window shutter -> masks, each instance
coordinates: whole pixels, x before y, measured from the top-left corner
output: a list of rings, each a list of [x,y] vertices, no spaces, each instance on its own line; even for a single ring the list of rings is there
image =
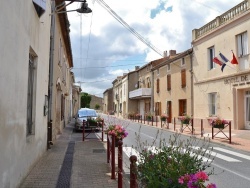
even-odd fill
[[[171,74],[167,75],[167,90],[170,91],[171,89],[171,75],[169,75]]]
[[[159,84],[160,80],[158,78],[157,80],[157,93],[161,92],[160,91],[160,85]]]
[[[158,116],[161,114],[161,102],[156,102],[155,105],[155,115]]]
[[[184,69],[182,70],[181,71],[181,84],[182,88],[186,87],[186,70]]]

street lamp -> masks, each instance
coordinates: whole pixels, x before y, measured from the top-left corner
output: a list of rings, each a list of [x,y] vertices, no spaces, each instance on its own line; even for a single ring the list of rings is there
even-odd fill
[[[88,2],[87,4],[86,0],[64,0],[67,1],[71,1],[67,4],[66,4],[63,2],[60,6],[59,4],[57,11],[56,9],[54,13],[57,14],[63,13],[77,11],[75,12],[82,13],[91,13],[92,11],[88,6]],[[81,7],[77,9],[73,10],[63,11],[59,11],[61,10],[67,6],[73,3],[74,2],[81,2]]]

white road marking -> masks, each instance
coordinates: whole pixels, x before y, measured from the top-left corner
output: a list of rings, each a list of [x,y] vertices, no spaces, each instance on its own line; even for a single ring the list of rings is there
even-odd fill
[[[217,157],[215,158],[219,158],[229,162],[242,162],[238,160],[227,156],[225,155],[220,154],[215,152],[212,152],[208,150],[207,149],[206,153],[211,154],[211,155]],[[193,148],[197,149],[200,147],[195,147]]]
[[[250,156],[242,154],[228,150],[218,147],[213,147],[214,150],[222,151],[223,152],[233,155],[237,156],[241,158],[243,158],[249,160],[250,160]]]

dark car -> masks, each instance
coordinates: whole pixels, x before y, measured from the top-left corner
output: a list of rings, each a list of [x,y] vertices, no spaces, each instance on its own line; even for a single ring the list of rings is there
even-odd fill
[[[95,121],[97,117],[97,113],[94,109],[86,108],[81,108],[78,112],[75,119],[75,131],[78,131],[83,130],[83,125],[85,126],[85,130],[88,130],[90,125],[90,122],[94,122]]]

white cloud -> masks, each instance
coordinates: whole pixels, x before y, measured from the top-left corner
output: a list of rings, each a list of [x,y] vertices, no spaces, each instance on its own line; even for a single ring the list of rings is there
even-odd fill
[[[142,61],[139,63],[148,62],[160,58],[160,55],[155,52],[135,37],[104,9],[97,1],[87,0],[89,6],[93,11],[93,13],[80,15],[75,12],[68,13],[71,27],[71,39],[74,62],[74,67],[79,69],[73,69],[76,77],[76,81],[87,82],[81,86],[83,90],[91,94],[102,93],[108,88],[112,87],[112,82],[116,77],[121,75],[129,69],[137,65],[139,59]],[[127,23],[145,39],[160,50],[162,53],[166,50],[168,51],[172,49],[177,50],[177,52],[185,51],[191,47],[192,33],[192,29],[198,28],[204,25],[219,15],[220,15],[242,1],[236,0],[231,0],[230,3],[226,0],[195,0],[191,1],[177,0],[152,0],[148,1],[142,0],[105,0],[106,3]],[[150,16],[152,10],[157,8],[163,2],[165,9],[172,5],[172,12],[168,12],[163,9],[159,10],[153,19]],[[136,56],[141,56],[134,61],[134,65],[129,67],[123,66],[109,67],[115,65],[124,65],[132,63]],[[73,3],[67,8],[72,10],[78,8],[81,4]],[[100,84],[100,81],[106,79],[111,80]],[[86,68],[88,67],[106,67],[104,68]],[[128,58],[129,62],[116,60],[126,60]],[[79,29],[82,24],[82,31]]]

